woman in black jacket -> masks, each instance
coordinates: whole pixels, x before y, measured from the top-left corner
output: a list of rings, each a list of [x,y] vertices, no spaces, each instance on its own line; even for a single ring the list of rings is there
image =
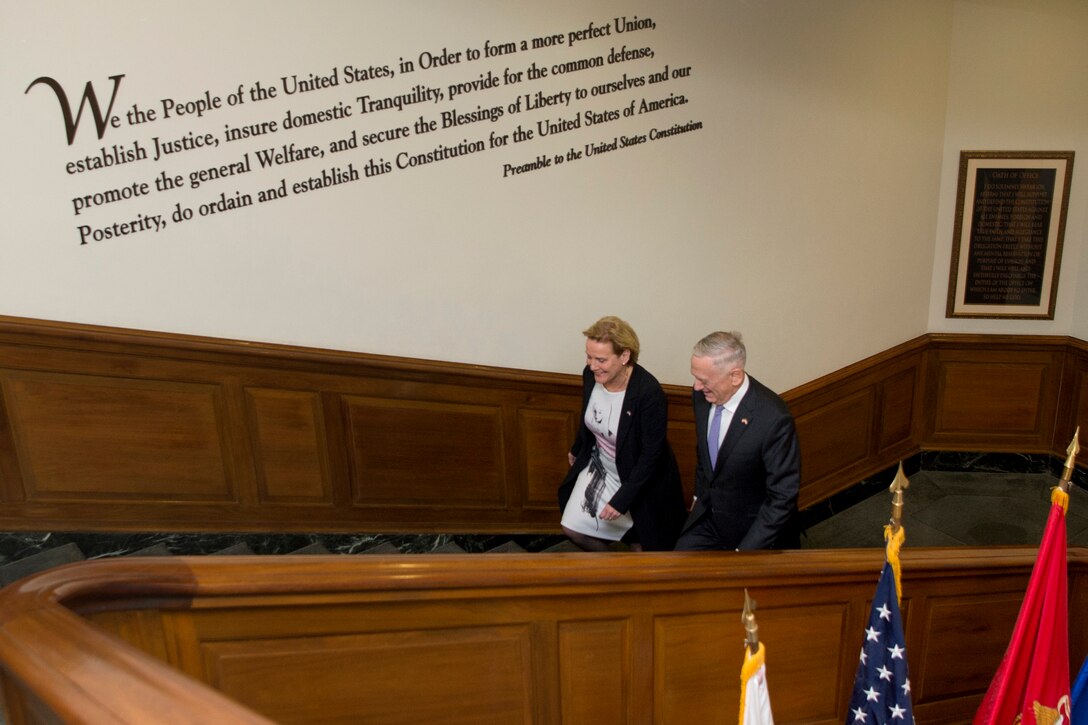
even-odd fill
[[[640,342],[629,324],[616,317],[603,317],[582,333],[586,336],[586,367],[583,372],[582,425],[567,457],[572,467],[558,489],[564,534],[584,550],[608,551],[610,542],[623,540],[635,550],[672,550],[686,515],[678,467],[666,437],[667,401],[659,382],[637,363]]]

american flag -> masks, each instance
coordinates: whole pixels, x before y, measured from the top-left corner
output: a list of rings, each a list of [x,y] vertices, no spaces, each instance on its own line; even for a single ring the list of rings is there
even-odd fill
[[[892,565],[886,561],[877,587],[861,653],[846,721],[847,725],[870,725],[899,724],[910,725],[914,722],[911,701],[905,642]]]

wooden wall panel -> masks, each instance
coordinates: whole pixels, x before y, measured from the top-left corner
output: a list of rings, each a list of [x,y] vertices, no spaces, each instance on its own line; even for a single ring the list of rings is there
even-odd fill
[[[880,454],[900,446],[913,446],[914,414],[920,407],[917,402],[920,374],[916,367],[911,367],[887,378],[883,381],[879,390],[881,404],[879,409],[881,414],[877,444]]]
[[[561,701],[562,723],[592,722],[597,723],[626,722],[630,706],[629,689],[632,681],[628,627],[624,619],[564,622],[559,625],[559,686]]]
[[[774,663],[773,670],[769,670],[769,682],[789,683],[790,696],[779,701],[774,711],[775,721],[837,721],[847,705],[842,683],[853,682],[862,629],[860,622],[861,607],[854,605],[853,617],[850,598],[843,592],[839,601],[821,604],[822,597],[812,604],[790,607],[756,608],[761,640],[765,645],[769,661]],[[857,651],[849,651],[849,643],[858,638]]]
[[[1059,404],[1059,412],[1054,439],[1056,447],[1064,449],[1072,439],[1075,431],[1079,425],[1080,431],[1081,450],[1077,460],[1081,466],[1088,466],[1088,343],[1073,340],[1068,347],[1065,363],[1065,373],[1062,380]]]
[[[320,397],[316,393],[252,388],[246,388],[251,417],[250,429],[254,432],[253,446],[257,465],[259,501],[286,504],[295,503],[332,504],[332,494],[325,447],[326,436]]]
[[[1013,435],[1018,436],[1038,434],[1042,419],[1039,404],[1047,373],[1046,363],[1027,362],[1023,363],[976,361],[938,360],[938,396],[935,414],[934,439],[959,435]]]
[[[0,317],[0,528],[15,530],[132,530],[454,532],[559,532],[554,490],[566,471],[566,455],[576,430],[581,397],[580,376],[504,369]],[[797,419],[802,454],[801,507],[811,506],[924,449],[1051,453],[1062,457],[1076,425],[1088,421],[1088,344],[1068,337],[925,335],[782,394]],[[694,487],[695,437],[688,386],[667,385],[671,441],[689,501]],[[1081,462],[1088,462],[1088,446],[1082,446]]]
[[[730,695],[721,684],[736,681],[738,670],[722,656],[726,651],[738,652],[737,644],[740,639],[735,630],[730,634],[730,625],[740,621],[739,610],[726,612],[697,613],[658,617],[655,622],[654,652],[655,660],[654,721],[662,723],[708,722],[714,725],[729,723],[735,720],[739,705],[729,708]],[[736,693],[732,693],[733,701],[740,703]],[[709,721],[704,719],[709,712],[711,716]]]
[[[18,463],[18,459],[7,413],[6,397],[3,392],[3,382],[0,376],[0,504],[7,504],[25,501],[25,494]]]
[[[224,501],[234,498],[225,441],[224,402],[218,385],[108,378],[94,376],[2,371],[2,383],[9,421],[21,465],[25,496],[28,501],[67,499],[102,502],[122,498],[156,501]]]
[[[802,484],[798,505],[805,508],[853,485],[863,478],[919,451],[919,421],[925,402],[923,394],[925,338],[919,338],[867,360],[782,394],[795,417],[802,454]]]
[[[566,454],[573,442],[578,427],[577,412],[581,402],[574,398],[567,404],[572,407],[567,411],[523,408],[518,410],[518,429],[521,448],[522,475],[525,482],[524,504],[526,508],[536,508],[552,512],[557,510],[557,490],[559,483],[565,476],[570,468]]]
[[[820,407],[814,411],[796,416],[796,424],[806,476],[817,479],[825,478],[844,467],[859,464],[867,458],[872,447],[872,425],[874,417],[874,390],[867,388]]]
[[[344,410],[348,425],[354,503],[362,506],[463,508],[502,507],[506,499],[506,476],[501,409],[497,406],[454,404],[416,400],[395,400],[344,396]]]
[[[950,340],[941,337],[929,352],[929,411],[924,446],[940,450],[973,450],[1028,452],[1048,452],[1052,450],[1058,400],[1065,358],[1065,348],[1033,338],[1010,340]]]
[[[918,664],[917,672],[912,672],[912,695],[914,703],[921,705],[971,694],[987,688],[1007,647],[1011,633],[1007,623],[1016,619],[1024,594],[1017,591],[994,595],[958,594],[954,597],[930,597],[921,616],[927,618],[925,628],[929,635],[922,651],[912,654],[912,662]],[[964,656],[964,642],[970,642],[970,656]]]
[[[532,722],[528,631],[527,627],[484,627],[451,631],[435,630],[324,637],[292,638],[208,643],[202,649],[212,685],[279,723],[360,722],[377,725],[416,725],[421,722],[460,724]],[[476,673],[472,678],[463,677],[465,671]]]

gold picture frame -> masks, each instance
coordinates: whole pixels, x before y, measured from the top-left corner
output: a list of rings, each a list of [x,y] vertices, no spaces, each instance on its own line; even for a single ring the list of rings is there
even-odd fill
[[[1064,237],[1074,156],[1074,151],[1047,152],[961,151],[955,222],[946,318],[969,318],[1053,319]]]

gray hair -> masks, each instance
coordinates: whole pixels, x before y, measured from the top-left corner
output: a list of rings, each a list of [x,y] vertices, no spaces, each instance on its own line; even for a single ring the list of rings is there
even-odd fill
[[[714,362],[715,366],[722,368],[734,365],[743,370],[746,363],[746,349],[743,343],[739,332],[732,332],[716,331],[706,336],[695,344],[692,354],[697,357],[710,357]]]

